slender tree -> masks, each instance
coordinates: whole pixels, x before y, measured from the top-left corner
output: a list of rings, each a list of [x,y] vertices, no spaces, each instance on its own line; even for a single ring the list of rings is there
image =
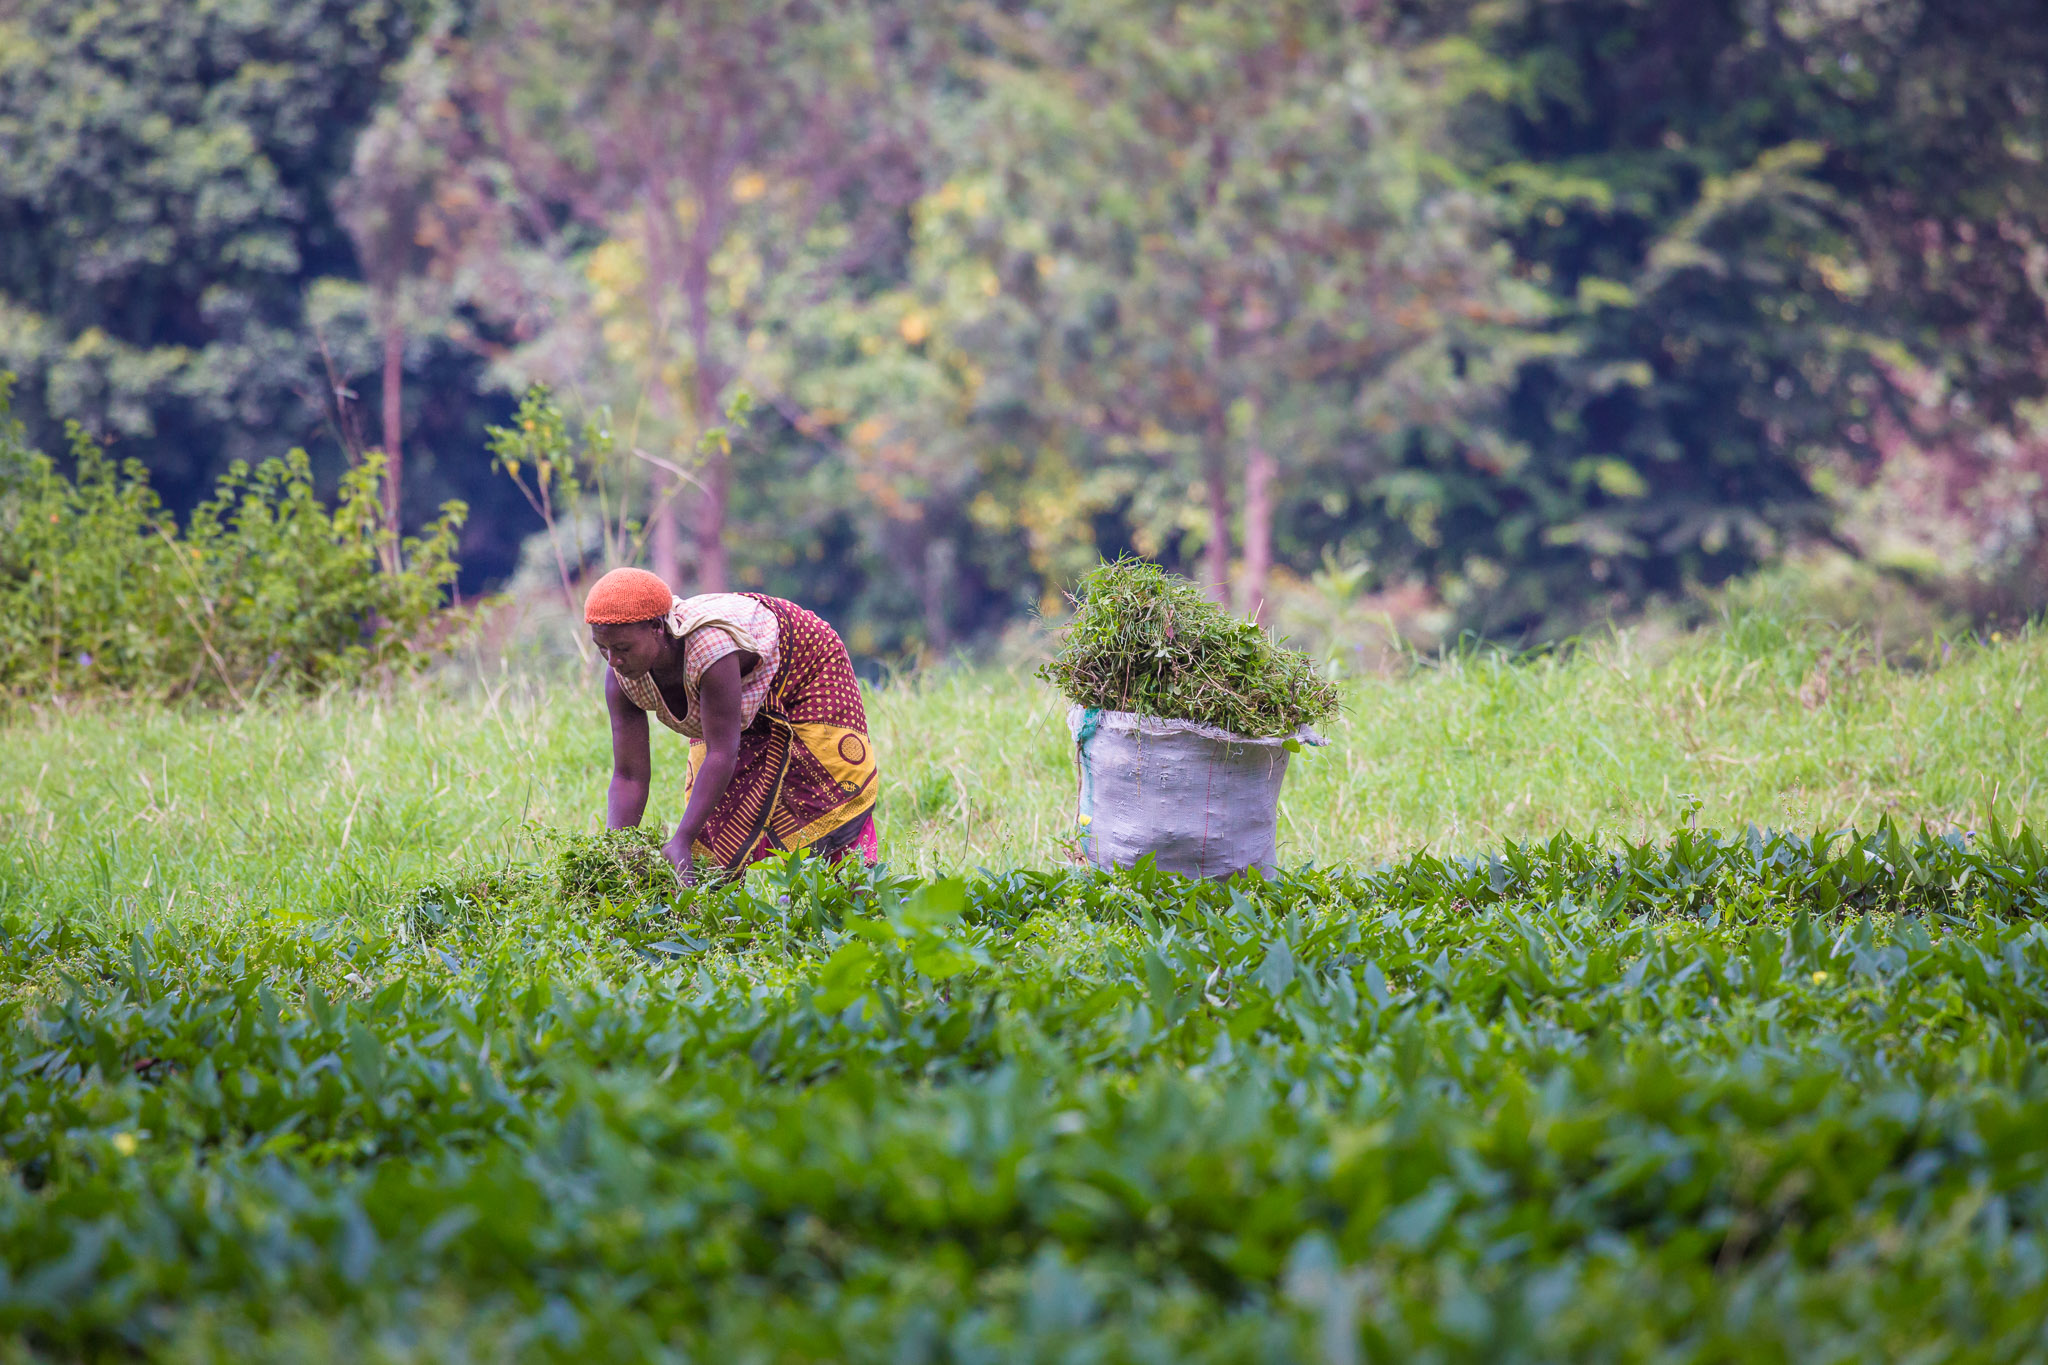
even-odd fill
[[[471,205],[472,224],[459,238],[476,307],[500,320],[524,348],[524,361],[560,383],[586,387],[607,340],[635,348],[641,382],[635,396],[673,436],[672,448],[651,460],[660,475],[650,514],[652,562],[671,582],[684,580],[681,481],[695,483],[693,580],[700,589],[723,589],[729,580],[726,532],[733,476],[728,445],[705,440],[778,313],[868,260],[891,239],[893,214],[916,192],[917,168],[882,96],[892,85],[897,22],[886,8],[796,0],[765,4],[736,0],[581,0],[573,3],[483,4],[470,40],[451,50],[451,99],[463,110],[444,193]],[[598,318],[592,293],[629,277],[632,298],[610,300],[610,318]]]
[[[949,340],[974,352],[976,384],[999,372],[1037,414],[1040,444],[1071,447],[1083,463],[1136,459],[1170,482],[1193,475],[1204,577],[1217,601],[1231,601],[1234,551],[1245,549],[1235,597],[1250,612],[1264,604],[1276,503],[1313,442],[1374,440],[1363,419],[1397,389],[1419,408],[1472,401],[1485,384],[1459,353],[1485,350],[1487,329],[1518,314],[1487,250],[1486,201],[1436,158],[1444,109],[1387,45],[1370,8],[1318,0],[1183,7],[1142,0],[1039,6],[1027,22],[980,10],[977,21],[1001,59],[976,66],[986,92],[957,147],[965,174],[944,200],[957,240],[972,243],[994,292],[1015,303],[1005,314],[966,295]],[[1153,522],[1178,527],[1185,499],[1125,486],[1125,498],[1153,502]],[[956,268],[939,240],[941,271]]]
[[[350,174],[336,188],[334,197],[343,223],[353,243],[371,299],[371,318],[379,351],[381,442],[386,459],[383,501],[387,524],[395,534],[400,528],[404,480],[403,391],[409,312],[420,309],[433,262],[427,246],[436,238],[429,221],[436,212],[436,187],[444,168],[440,150],[426,134],[445,95],[444,74],[424,43],[400,69],[395,97],[381,109],[356,142]]]

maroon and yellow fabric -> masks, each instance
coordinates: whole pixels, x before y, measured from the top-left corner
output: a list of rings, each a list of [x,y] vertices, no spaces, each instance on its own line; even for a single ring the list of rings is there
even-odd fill
[[[741,733],[733,780],[699,836],[694,851],[733,870],[781,851],[813,847],[838,853],[849,847],[874,862],[876,837],[869,816],[877,795],[878,773],[857,681],[848,652],[832,627],[813,613],[789,601],[749,593],[773,613],[779,628],[780,663],[763,706]],[[677,730],[658,694],[643,701],[629,687],[628,695]],[[693,783],[706,751],[700,739],[690,745],[690,778]]]

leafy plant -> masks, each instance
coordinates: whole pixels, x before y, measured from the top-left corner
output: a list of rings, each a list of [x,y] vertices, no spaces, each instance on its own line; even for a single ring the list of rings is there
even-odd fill
[[[1151,563],[1129,557],[1100,565],[1083,579],[1075,599],[1077,611],[1057,655],[1037,672],[1078,705],[1205,723],[1248,736],[1282,736],[1336,711],[1338,691],[1305,654],[1278,645],[1254,622],[1231,616],[1207,598],[1197,586]]]
[[[601,409],[588,417],[573,437],[566,416],[547,385],[536,383],[526,388],[512,425],[485,429],[494,471],[508,476],[542,522],[564,601],[574,616],[577,605],[575,581],[592,559],[604,565],[634,564],[644,557],[653,525],[668,514],[683,488],[704,486],[690,470],[637,448],[628,436],[624,446],[635,458],[668,474],[665,487],[643,498],[635,495],[608,412]],[[740,387],[725,407],[726,424],[707,427],[696,442],[697,457],[725,459],[731,455],[733,432],[745,426],[753,410],[752,394]],[[580,655],[587,655],[587,643],[580,627],[570,633]],[[646,503],[646,517],[634,517],[637,504]]]
[[[557,836],[555,859],[555,892],[566,902],[585,903],[607,900],[622,902],[635,898],[676,892],[677,880],[661,851],[662,835],[653,828],[645,825],[588,835],[564,834]]]
[[[145,1355],[358,1357],[373,1346],[520,1358],[1040,1359],[1076,1352],[1193,1360],[1596,1359],[1618,1338],[1643,1358],[1756,1358],[2025,1357],[2048,1285],[2048,1194],[2037,1135],[2048,1120],[2048,854],[2030,830],[1910,837],[1889,824],[1864,833],[1680,830],[1642,845],[1553,840],[1217,885],[1155,873],[1011,872],[926,881],[792,857],[646,919],[569,905],[536,867],[457,874],[419,900],[445,912],[434,935],[280,916],[128,933],[5,915],[0,926],[0,1339],[32,1356],[103,1360]]]
[[[414,669],[451,644],[460,621],[443,602],[457,571],[452,552],[467,509],[449,502],[424,536],[398,541],[384,523],[380,498],[381,458],[374,455],[345,473],[331,509],[315,494],[308,457],[300,450],[254,468],[235,463],[180,533],[137,462],[116,463],[74,425],[71,478],[49,456],[28,448],[8,413],[6,377],[0,375],[0,699],[94,694],[246,700],[269,689],[305,690],[360,680],[380,670]],[[381,570],[383,556],[395,553],[403,563],[395,573]]]

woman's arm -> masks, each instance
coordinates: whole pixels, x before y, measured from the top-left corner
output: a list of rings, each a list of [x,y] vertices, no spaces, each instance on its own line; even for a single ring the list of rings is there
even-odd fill
[[[683,818],[663,851],[686,884],[693,880],[690,849],[729,786],[735,770],[740,730],[741,659],[737,653],[724,655],[707,667],[699,679],[696,700],[706,752],[697,769]]]
[[[616,674],[607,668],[605,692],[612,733],[613,771],[607,795],[606,829],[620,829],[639,825],[646,808],[652,778],[648,714],[630,701],[620,689]]]

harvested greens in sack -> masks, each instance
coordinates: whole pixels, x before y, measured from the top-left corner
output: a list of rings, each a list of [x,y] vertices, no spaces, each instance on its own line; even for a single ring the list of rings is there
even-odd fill
[[[1321,741],[1308,726],[1336,709],[1336,688],[1304,654],[1279,646],[1254,622],[1227,614],[1193,584],[1144,561],[1126,559],[1098,567],[1083,580],[1061,650],[1039,673],[1076,704],[1069,716],[1080,780],[1078,817],[1082,852],[1097,867],[1130,866],[1149,853],[1161,868],[1200,877],[1224,877],[1251,867],[1274,867],[1278,796],[1290,752]]]
[[[1240,736],[1210,725],[1076,706],[1067,714],[1080,772],[1078,811],[1082,852],[1088,862],[1102,868],[1131,866],[1149,853],[1161,869],[1201,878],[1223,878],[1254,867],[1269,873],[1275,866],[1279,794],[1290,755],[1290,738]],[[1304,727],[1291,739],[1320,745],[1321,739]]]

